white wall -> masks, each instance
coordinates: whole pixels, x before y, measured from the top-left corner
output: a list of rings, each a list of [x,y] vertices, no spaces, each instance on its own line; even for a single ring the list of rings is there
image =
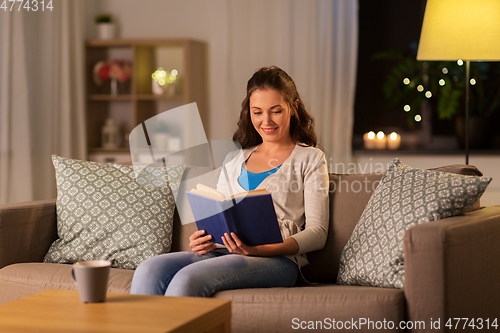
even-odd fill
[[[376,153],[371,156],[368,154],[355,156],[354,162],[359,168],[366,169],[368,173],[370,168],[374,171],[378,171],[382,165],[386,168],[387,164],[393,159],[397,157],[411,167],[427,169],[442,166],[456,164],[465,164],[465,155],[426,155],[404,154],[393,153],[381,154]],[[481,198],[481,206],[500,205],[500,156],[482,155],[469,155],[469,164],[477,167],[485,176],[494,178]]]
[[[223,0],[116,0],[85,0],[86,39],[96,38],[97,34],[94,22],[95,15],[102,13],[111,13],[118,23],[118,38],[190,38],[206,42],[208,47],[208,78],[210,125],[209,131],[211,140],[230,139],[236,127],[236,122],[240,109],[239,104],[228,105],[227,98],[222,95],[227,58],[227,1]],[[226,116],[218,117],[218,110],[228,110],[234,110],[234,116],[231,120]],[[241,98],[236,99],[242,101],[245,95],[246,82],[241,82]]]
[[[96,38],[96,33],[92,18],[99,13],[109,12],[116,18],[119,28],[118,37],[123,38],[191,38],[204,41],[208,44],[210,127],[211,139],[227,139],[231,137],[239,110],[239,104],[228,105],[227,98],[222,95],[228,54],[227,36],[228,4],[227,0],[85,0],[86,38]],[[492,182],[481,200],[482,204],[487,205],[500,204],[500,156],[491,156],[471,155],[470,164],[475,165],[487,176],[494,177]],[[464,164],[464,155],[419,155],[401,154],[399,158],[409,165],[415,167],[428,168],[452,164]],[[375,168],[377,163],[387,164],[398,154],[391,154],[383,155],[377,154],[373,156],[364,155],[354,157],[354,162]],[[219,116],[218,110],[225,110],[227,107],[234,111],[234,119],[229,119],[225,116]],[[241,101],[244,96],[246,82],[241,82]]]

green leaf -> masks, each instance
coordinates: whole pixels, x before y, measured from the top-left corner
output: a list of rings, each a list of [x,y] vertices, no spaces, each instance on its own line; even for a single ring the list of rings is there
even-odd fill
[[[462,91],[458,89],[453,89],[451,85],[445,84],[441,89],[440,93],[440,97],[437,104],[437,111],[439,119],[452,119],[458,112],[460,98],[462,95]]]

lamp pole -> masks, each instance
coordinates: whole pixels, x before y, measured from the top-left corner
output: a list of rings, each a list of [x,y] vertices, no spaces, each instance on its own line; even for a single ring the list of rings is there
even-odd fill
[[[466,102],[465,127],[465,147],[466,161],[466,165],[470,164],[469,163],[469,110],[469,91],[470,81],[469,83],[470,77],[470,60],[466,60],[466,83],[465,81],[466,87]]]
[[[455,60],[460,59],[466,62],[466,109],[464,129],[465,129],[465,146],[466,164],[469,164],[469,134],[470,71],[470,61],[500,61],[500,45],[499,41],[500,31],[500,0],[483,0],[479,1],[473,0],[427,0],[418,49],[417,60]]]

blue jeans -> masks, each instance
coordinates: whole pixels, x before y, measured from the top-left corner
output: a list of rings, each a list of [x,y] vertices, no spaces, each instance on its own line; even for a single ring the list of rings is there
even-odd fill
[[[298,274],[298,266],[291,260],[283,256],[267,257],[256,257],[231,254],[225,249],[217,249],[203,255],[198,255],[191,252],[174,252],[153,257],[141,263],[135,271],[130,292],[134,294],[144,294],[174,296],[189,296],[208,297],[218,291],[234,289],[251,288],[282,287],[290,287],[295,284]]]

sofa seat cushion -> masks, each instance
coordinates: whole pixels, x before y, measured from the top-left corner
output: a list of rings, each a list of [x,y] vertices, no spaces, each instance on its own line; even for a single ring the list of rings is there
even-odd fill
[[[2,291],[2,299],[0,299],[0,303],[3,303],[24,297],[37,292],[49,289],[77,290],[77,286],[73,282],[71,278],[71,271],[72,265],[66,264],[38,263],[22,263],[10,265],[0,269],[0,287]],[[129,291],[134,271],[130,270],[112,268],[110,272],[108,292],[121,293],[128,293]]]
[[[374,322],[393,321],[397,326],[405,317],[405,299],[403,290],[360,286],[343,286],[331,284],[321,284],[321,285],[287,288],[262,288],[231,290],[216,293],[213,297],[231,299],[232,303],[232,322],[238,323],[238,327],[233,327],[234,332],[244,331],[265,332],[287,332],[296,331],[299,326],[308,328],[312,321],[318,331],[322,331],[318,325],[323,325],[323,330],[331,330],[327,327],[332,324],[332,320],[352,323],[362,318],[369,319]],[[366,325],[360,331],[366,330]]]

